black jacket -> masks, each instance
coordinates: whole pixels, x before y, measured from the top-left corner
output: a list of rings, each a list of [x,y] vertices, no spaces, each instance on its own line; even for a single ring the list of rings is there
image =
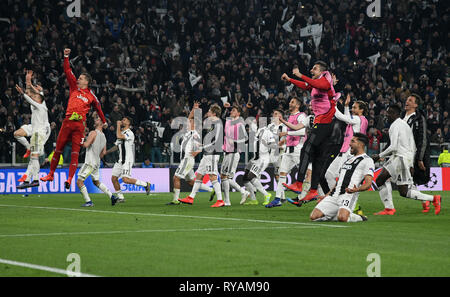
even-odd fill
[[[430,156],[430,149],[429,140],[427,137],[427,123],[424,115],[418,110],[409,118],[407,122],[412,129],[413,134],[417,150],[416,153],[415,159],[419,161],[425,161],[429,160]]]

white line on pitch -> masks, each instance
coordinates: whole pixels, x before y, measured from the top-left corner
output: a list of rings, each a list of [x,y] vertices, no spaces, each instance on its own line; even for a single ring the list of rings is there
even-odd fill
[[[0,238],[15,237],[25,237],[48,236],[85,235],[97,235],[102,234],[106,235],[111,234],[139,233],[169,232],[184,232],[207,231],[230,231],[239,230],[259,230],[282,229],[298,229],[313,228],[317,228],[320,226],[282,226],[278,227],[240,227],[232,228],[234,227],[226,228],[206,228],[184,229],[160,229],[138,230],[128,230],[106,231],[94,231],[90,232],[86,231],[82,232],[66,232],[44,233],[20,234],[0,234]]]
[[[17,266],[34,269],[39,270],[46,271],[59,274],[67,275],[69,271],[61,269],[45,266],[27,263],[14,261],[5,259],[0,259],[0,263],[6,264],[9,265]],[[90,274],[80,273],[79,274],[80,277],[98,277],[98,276]]]
[[[286,224],[313,226],[327,227],[334,228],[347,228],[350,226],[336,225],[330,225],[319,223],[306,223],[300,222],[278,221],[262,220],[254,219],[232,218],[216,217],[194,216],[185,215],[165,214],[146,213],[134,212],[121,212],[100,210],[84,209],[63,208],[51,207],[31,206],[9,205],[0,204],[0,207],[10,207],[27,208],[38,209],[55,210],[76,211],[81,212],[104,213],[109,214],[132,215],[152,216],[167,217],[176,217],[185,218],[204,219],[216,220],[237,221],[241,221],[261,223]]]

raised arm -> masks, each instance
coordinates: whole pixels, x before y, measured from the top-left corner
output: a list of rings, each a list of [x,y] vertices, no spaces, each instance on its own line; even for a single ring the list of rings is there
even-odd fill
[[[94,101],[93,99],[92,104],[97,112],[97,113],[102,121],[104,129],[107,125],[106,119],[103,113],[100,102],[99,101],[93,92],[91,90],[91,93],[94,97]]]
[[[360,118],[358,117],[354,117],[350,115],[341,114],[343,113],[335,106],[335,111],[336,109],[335,115],[337,119],[344,122],[348,124],[355,125],[359,123],[360,122]],[[346,107],[347,109],[349,108],[347,107]]]
[[[69,59],[69,57],[71,50],[67,48],[65,49],[64,50],[64,62],[63,66],[66,77],[67,80],[70,88],[70,91],[77,89],[77,80],[71,69]]]
[[[121,126],[122,122],[119,120],[118,122],[117,120],[116,127],[116,135],[117,139],[126,139],[125,135],[121,133]]]
[[[15,89],[16,87],[16,89],[20,94],[24,96],[25,100],[32,105],[36,107],[39,107],[39,103],[34,100],[29,96],[26,94],[25,93],[21,87],[16,84]]]
[[[331,87],[330,84],[325,77],[322,77],[318,79],[312,79],[302,74],[301,79],[305,81],[307,85],[317,89],[328,91]]]
[[[291,78],[285,73],[284,72],[281,78],[283,80],[291,83],[302,89],[306,90],[310,90],[313,88],[304,82],[296,80]]]

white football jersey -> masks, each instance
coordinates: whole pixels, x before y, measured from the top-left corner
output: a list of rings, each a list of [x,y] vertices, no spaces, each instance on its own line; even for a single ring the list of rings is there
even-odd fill
[[[400,156],[409,159],[413,160],[416,151],[416,147],[413,134],[411,129],[409,125],[405,121],[398,117],[391,125],[389,129],[389,133],[390,143],[389,147],[379,154],[380,157],[383,158],[390,155],[396,156]]]
[[[103,149],[106,145],[106,138],[103,132],[99,130],[96,129],[95,131],[97,135],[94,141],[86,150],[85,163],[91,165],[92,167],[96,167],[100,165],[100,155]]]
[[[187,132],[182,136],[181,149],[181,154],[182,158],[187,157],[192,157],[191,153],[197,151],[201,148],[200,137],[199,133],[195,130],[191,130]]]
[[[255,146],[254,146],[256,149],[255,153],[256,159],[263,158],[268,158],[270,157],[270,153],[271,151],[270,146],[272,146],[276,143],[275,138],[273,134],[268,127],[263,127],[259,129],[258,130],[255,136]]]
[[[344,162],[340,170],[338,182],[332,194],[334,196],[345,194],[346,188],[353,188],[354,186],[359,187],[363,182],[366,175],[374,176],[374,172],[375,166],[372,158],[365,154],[366,153],[355,156],[350,155],[348,160]]]
[[[277,138],[279,142],[280,141],[286,138],[286,136],[282,137],[278,137],[279,133],[283,132],[287,132],[287,126],[281,123],[277,125],[274,123],[272,123],[268,125],[269,130],[271,131],[275,138],[276,140]],[[283,144],[283,145],[276,149],[272,149],[271,152],[272,155],[281,154],[285,151],[286,145],[286,143]]]
[[[44,130],[50,127],[49,121],[48,118],[48,109],[46,105],[46,102],[44,100],[42,103],[38,103],[32,99],[32,98],[25,94],[24,93],[24,97],[29,104],[30,102],[31,112],[31,121],[32,129],[33,131],[37,131]]]
[[[115,145],[117,145],[119,150],[119,159],[117,162],[122,164],[128,162],[134,163],[135,145],[135,138],[134,133],[129,129],[125,129],[127,130],[122,131],[122,135],[124,135],[126,139],[117,139]]]

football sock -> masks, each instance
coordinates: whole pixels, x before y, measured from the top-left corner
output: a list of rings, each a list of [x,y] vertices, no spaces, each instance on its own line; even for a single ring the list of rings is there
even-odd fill
[[[78,164],[78,162],[79,152],[75,152],[77,151],[71,153],[71,159],[69,167],[69,174],[68,181],[70,182],[75,174]],[[54,157],[56,154],[55,152]],[[53,163],[53,158],[52,161]],[[58,157],[59,159],[59,156]]]
[[[434,199],[435,198],[431,195],[424,194],[417,190],[412,188],[410,188],[407,193],[406,198],[409,198],[417,200],[428,201],[433,201]]]
[[[380,187],[379,188],[379,192],[380,198],[382,202],[384,205],[385,209],[394,209],[394,207],[392,195],[392,186],[390,182],[391,181],[386,181],[385,184]]]
[[[264,188],[259,179],[255,177],[255,178],[252,179],[251,182],[256,189],[265,196],[269,195],[268,194],[266,190]]]
[[[212,184],[216,194],[217,198],[217,200],[223,200],[222,197],[221,187],[220,183],[216,180],[215,180],[211,182],[213,183]]]
[[[277,184],[276,196],[277,198],[281,198],[283,194],[284,190],[283,182],[284,183],[286,183],[286,176],[280,176],[279,178],[279,182]]]
[[[200,188],[200,189],[208,192],[212,192],[213,189],[205,184],[201,183]]]
[[[252,183],[248,181],[246,182],[244,183],[246,184],[244,184],[247,190],[250,194],[250,199],[252,200],[256,200],[256,197],[254,191],[254,187]]]
[[[123,196],[122,190],[117,191],[116,193],[119,198],[120,199],[124,199],[124,194]]]
[[[244,192],[244,189],[241,187],[240,186],[237,182],[232,179],[234,178],[229,178],[228,180],[231,187],[232,187],[236,190],[242,193]]]
[[[348,218],[347,222],[359,222],[363,221],[362,217],[356,214],[352,213],[351,212]]]
[[[111,198],[112,194],[112,193],[104,184],[100,182],[98,187],[102,192],[106,194]]]
[[[196,180],[194,183],[192,190],[189,196],[192,198],[196,198],[195,197],[197,193],[200,188],[200,186],[202,183],[202,181],[200,180]],[[216,192],[217,194],[217,191]]]
[[[221,184],[224,194],[225,203],[230,203],[229,190],[230,192],[230,184],[228,178],[224,178],[223,180],[222,178],[222,184]]]
[[[15,138],[17,139],[16,140],[21,144],[28,150],[30,149],[30,144],[26,138],[27,137],[20,136]]]
[[[39,180],[39,174],[40,168],[39,157],[35,156],[32,156],[30,160],[31,167],[29,173],[30,171],[30,175],[26,178],[29,179],[29,177],[31,181],[38,180]]]
[[[333,219],[328,216],[325,216],[325,215],[321,217],[314,220],[312,221],[316,222],[327,221],[329,221]]]
[[[300,195],[300,199],[303,199],[307,194],[308,193],[311,186],[311,185],[310,181],[305,181],[303,182],[302,191]]]
[[[85,185],[83,185],[80,189],[80,191],[85,201],[87,202],[91,201],[90,197],[89,196],[87,189]]]
[[[146,187],[147,183],[138,179],[136,179],[135,185],[139,186]]]
[[[61,153],[61,151],[59,151],[55,150],[50,164],[50,170],[49,174],[51,174],[53,175],[59,162],[60,157]]]
[[[173,201],[177,201],[179,198],[180,193],[180,189],[178,189],[174,188],[173,191]]]

